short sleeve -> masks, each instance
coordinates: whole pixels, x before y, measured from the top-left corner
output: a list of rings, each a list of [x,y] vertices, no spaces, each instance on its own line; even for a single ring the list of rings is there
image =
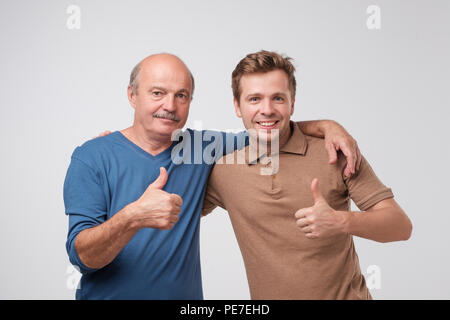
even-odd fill
[[[79,267],[81,273],[88,273],[96,270],[87,267],[82,263],[75,249],[75,238],[82,230],[96,226],[106,221],[107,209],[106,199],[105,199],[102,180],[100,174],[84,162],[73,156],[67,172],[64,184],[64,196],[65,212],[69,217],[69,228],[66,246],[70,261],[74,265]]]
[[[349,178],[343,178],[347,186],[350,198],[354,201],[356,205],[360,210],[365,211],[379,202],[386,199],[393,198],[394,196],[391,189],[385,186],[379,179],[365,158],[362,156],[360,168],[356,173]]]
[[[211,212],[218,206],[219,206],[225,209],[225,207],[217,189],[216,176],[215,172],[216,168],[217,167],[214,167],[208,181],[206,192],[203,204],[202,212],[202,216],[205,216]]]

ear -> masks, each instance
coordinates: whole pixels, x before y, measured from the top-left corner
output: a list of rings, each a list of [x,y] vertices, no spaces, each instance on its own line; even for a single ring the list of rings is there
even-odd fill
[[[233,101],[234,102],[235,112],[237,116],[237,117],[242,118],[241,110],[240,109],[239,103],[236,99],[235,97]]]
[[[131,86],[128,86],[127,91],[128,100],[129,100],[131,106],[135,109],[136,109],[136,96],[134,92],[133,91]]]

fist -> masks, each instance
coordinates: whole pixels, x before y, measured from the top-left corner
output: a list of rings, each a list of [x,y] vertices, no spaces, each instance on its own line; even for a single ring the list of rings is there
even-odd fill
[[[133,221],[137,223],[138,228],[153,228],[165,230],[171,229],[178,220],[178,216],[181,211],[180,208],[183,202],[181,197],[176,194],[171,194],[163,190],[162,190],[168,179],[168,174],[165,168],[161,167],[159,177],[154,182],[150,184],[142,195],[133,205]]]

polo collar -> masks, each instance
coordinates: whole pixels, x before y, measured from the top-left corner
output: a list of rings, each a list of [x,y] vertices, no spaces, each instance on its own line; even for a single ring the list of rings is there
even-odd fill
[[[307,148],[307,141],[305,136],[296,123],[290,120],[290,126],[292,131],[290,137],[287,142],[284,146],[280,148],[280,153],[288,153],[301,155],[305,155]],[[250,164],[255,164],[264,157],[266,157],[265,153],[258,155],[256,150],[257,150],[255,145],[251,143],[245,148],[246,152],[246,160],[247,164],[252,165]]]

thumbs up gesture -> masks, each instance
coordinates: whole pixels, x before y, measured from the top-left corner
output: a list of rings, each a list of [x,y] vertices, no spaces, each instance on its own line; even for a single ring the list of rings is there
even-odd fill
[[[181,197],[176,194],[171,194],[163,190],[162,190],[168,179],[168,174],[165,168],[161,167],[159,177],[154,182],[150,184],[140,198],[132,204],[132,209],[130,210],[132,217],[133,225],[139,229],[142,228],[153,228],[166,230],[172,228],[178,220],[178,215],[181,211],[180,208],[183,202]]]
[[[314,198],[314,205],[311,207],[300,209],[295,214],[296,222],[301,231],[304,232],[306,237],[310,239],[325,238],[333,236],[338,234],[343,233],[344,223],[344,217],[341,212],[335,210],[329,206],[319,189],[318,179],[313,179],[311,186],[311,190]]]

